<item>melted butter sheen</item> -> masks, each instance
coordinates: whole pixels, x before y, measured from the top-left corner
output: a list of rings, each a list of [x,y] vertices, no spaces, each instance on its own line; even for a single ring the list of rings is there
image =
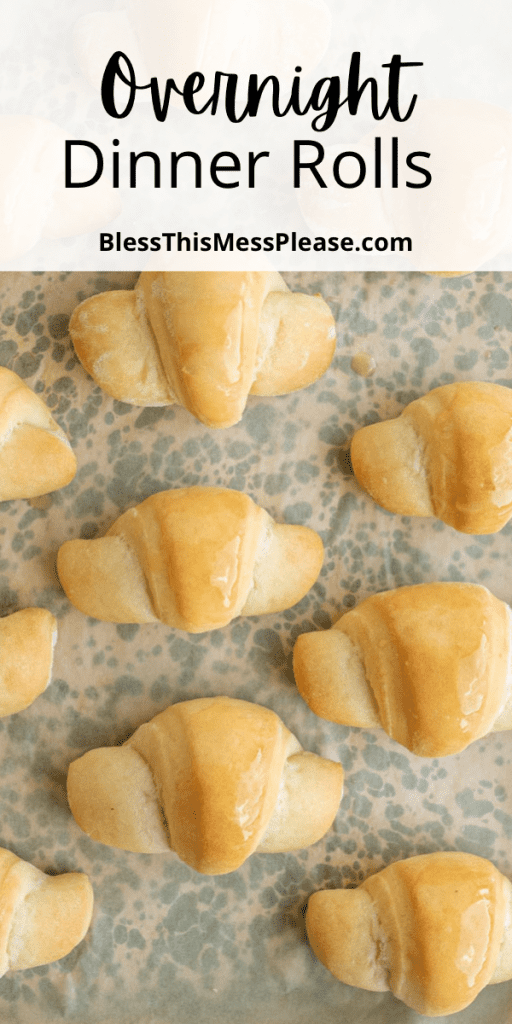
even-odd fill
[[[460,921],[460,937],[455,959],[455,965],[459,971],[466,975],[468,987],[473,988],[478,975],[485,964],[491,931],[491,919],[489,909],[489,900],[483,897],[471,905],[462,913]]]
[[[376,372],[377,365],[373,357],[365,352],[359,352],[354,355],[351,361],[351,369],[359,375],[366,378],[371,376]]]
[[[210,583],[221,591],[224,606],[229,609],[232,592],[237,580],[239,572],[239,552],[242,538],[238,535],[225,545],[219,554],[214,566],[213,572],[210,578]]]

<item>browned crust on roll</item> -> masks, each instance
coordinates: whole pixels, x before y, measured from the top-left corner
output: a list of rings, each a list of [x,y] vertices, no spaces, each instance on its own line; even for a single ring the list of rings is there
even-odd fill
[[[443,386],[435,389],[406,407],[399,418],[361,428],[354,436],[351,447],[351,459],[355,475],[361,485],[377,502],[389,511],[409,515],[433,515],[459,531],[472,534],[495,533],[503,527],[512,514],[512,391],[508,388],[490,383],[468,381]]]
[[[306,919],[308,935],[315,954],[341,981],[376,991],[390,990],[408,1006],[423,1014],[437,1016],[458,1012],[471,1003],[485,986],[492,981],[504,934],[507,894],[511,884],[488,860],[465,853],[442,852],[414,857],[394,863],[369,878],[356,890],[316,893],[310,898]]]
[[[142,272],[134,290],[107,292],[88,298],[75,309],[69,324],[75,350],[85,369],[107,393],[122,401],[140,405],[181,404],[199,420],[212,428],[229,427],[240,420],[249,394],[280,395],[305,387],[325,372],[334,354],[335,328],[329,308],[321,297],[290,293],[279,273],[265,272]]]
[[[345,615],[326,633],[304,634],[297,639],[294,655],[294,670],[299,691],[313,711],[330,720],[361,727],[380,726],[393,738],[419,756],[436,757],[457,753],[491,730],[506,703],[510,644],[510,611],[483,586],[464,583],[433,583],[400,588],[370,596]]]
[[[0,717],[18,712],[29,706],[46,688],[50,682],[53,658],[53,650],[57,635],[57,619],[45,608],[29,608],[20,610],[0,619]]]
[[[175,704],[139,728],[122,747],[92,749],[70,765],[68,777],[68,801],[78,825],[95,840],[133,852],[158,853],[171,850],[194,869],[205,874],[220,874],[236,870],[254,851],[277,852],[300,848],[321,838],[333,822],[342,795],[343,771],[339,764],[305,751],[274,712],[255,704],[227,697],[201,698]]]
[[[0,501],[39,496],[66,486],[76,474],[76,459],[67,438],[42,401],[16,374],[0,366]]]
[[[317,578],[323,559],[323,545],[317,534],[309,528],[275,523],[268,514],[243,493],[225,488],[195,487],[159,492],[123,514],[111,527],[103,539],[67,541],[59,550],[57,564],[59,578],[68,597],[85,614],[113,622],[149,622],[159,620],[170,626],[192,632],[203,632],[224,626],[241,614],[261,614],[289,607],[301,599]]]
[[[0,976],[9,970],[25,969],[51,963],[67,955],[84,937],[89,927],[93,909],[93,890],[86,874],[72,872],[53,876],[48,876],[31,864],[19,858],[9,850],[0,849]]]

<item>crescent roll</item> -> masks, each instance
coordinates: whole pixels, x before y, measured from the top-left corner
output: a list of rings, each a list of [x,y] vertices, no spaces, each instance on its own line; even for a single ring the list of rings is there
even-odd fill
[[[69,328],[75,350],[84,367],[102,389],[118,400],[139,406],[162,406],[176,403],[188,409],[201,423],[214,428],[229,427],[241,419],[249,393],[268,396],[285,394],[307,386],[323,374],[331,362],[335,346],[335,326],[329,308],[321,297],[291,292],[279,274],[268,272],[142,272],[134,290],[103,292],[82,302],[72,314]]]
[[[512,728],[511,612],[508,606],[490,593],[485,587],[467,583],[434,583],[409,586],[372,595],[344,615],[327,631],[300,634],[294,649],[294,673],[299,693],[319,717],[346,725],[367,728],[383,728],[389,736],[421,757],[438,757],[455,754],[488,733]]]
[[[302,848],[320,839],[333,822],[342,795],[343,775],[342,765],[305,751],[275,713],[259,705],[226,697],[195,699],[173,705],[142,726],[121,746],[91,750],[69,766],[68,797],[71,811],[79,826],[94,840],[132,852],[155,853],[175,851],[178,857],[200,873],[217,875],[236,870],[253,851],[278,852]]]
[[[301,599],[315,582],[323,561],[323,545],[317,534],[307,527],[278,524],[246,495],[238,491],[212,487],[194,487],[158,492],[123,514],[110,528],[102,539],[72,540],[61,545],[57,560],[58,575],[69,600],[81,611],[95,618],[118,623],[144,623],[160,621],[169,626],[195,633],[224,627],[236,616],[264,614],[289,608]]]
[[[11,970],[27,969],[51,963],[64,957],[83,939],[90,925],[93,907],[93,891],[87,875],[80,873],[69,873],[49,876],[6,849],[0,849],[0,976]]]
[[[53,418],[43,402],[22,380],[18,375],[4,367],[0,367],[0,501],[39,496],[66,486],[76,474],[76,459],[66,436]]]
[[[45,690],[51,679],[54,646],[57,638],[57,621],[49,611],[43,608],[28,608],[0,618],[0,717],[8,716],[25,709]]]
[[[306,914],[306,928],[312,951],[335,977],[346,984],[377,992],[389,991],[418,1013],[433,1017],[456,1013],[471,1004],[485,986],[512,978],[512,884],[488,860],[467,853],[441,852],[414,857],[394,863],[368,878],[358,888],[315,892],[310,898]]]
[[[436,517],[461,532],[472,534],[487,534],[499,531],[512,516],[512,389],[496,384],[467,381],[438,387],[406,407],[398,418],[369,425],[355,432],[351,446],[351,460],[356,479],[378,504],[389,511],[404,515]]]

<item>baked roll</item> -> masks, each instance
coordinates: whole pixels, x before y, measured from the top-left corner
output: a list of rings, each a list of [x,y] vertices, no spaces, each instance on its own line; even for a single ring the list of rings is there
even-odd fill
[[[440,852],[415,857],[391,864],[366,880],[359,888],[316,892],[310,897],[306,914],[306,928],[312,951],[335,977],[346,984],[377,992],[390,991],[419,1014],[434,1016],[456,1013],[470,1004],[485,986],[512,979],[512,884],[487,860],[467,853]]]
[[[495,384],[468,381],[446,385],[435,389],[406,407],[398,418],[369,425],[356,431],[351,446],[351,460],[356,479],[378,504],[389,511],[404,515],[436,517],[461,532],[473,534],[487,534],[499,531],[512,516],[512,389]]]
[[[342,795],[343,775],[342,765],[305,751],[275,713],[258,705],[226,697],[195,699],[173,705],[142,726],[120,747],[92,749],[70,765],[68,777],[68,798],[72,814],[81,828],[94,840],[129,851],[151,853],[175,851],[178,857],[200,873],[215,875],[235,871],[253,851],[280,852],[302,848],[320,839],[332,824]]]
[[[76,472],[76,459],[66,436],[53,418],[43,402],[22,380],[18,375],[4,367],[0,367],[0,501],[39,496],[65,486],[72,480]]]
[[[70,601],[81,611],[97,619],[120,623],[146,623],[158,621],[193,634],[223,627],[239,615],[256,615],[280,611],[297,603],[315,582],[323,561],[323,545],[316,532],[306,527],[275,523],[268,513],[239,491],[213,487],[196,487],[158,492],[119,517],[103,538],[64,542],[57,555],[58,576]]]
[[[488,733],[512,728],[511,613],[509,607],[490,593],[485,587],[467,583],[433,583],[404,587],[372,595],[344,615],[327,631],[300,634],[294,649],[293,667],[298,690],[311,709],[322,718],[349,726],[384,729],[390,737],[421,757],[438,757],[455,754]]]
[[[51,963],[64,957],[83,939],[90,925],[93,907],[93,891],[88,877],[81,873],[71,873],[49,876],[6,849],[0,849],[0,976],[11,970],[26,969]]]
[[[329,308],[321,297],[290,292],[279,274],[268,272],[143,272],[134,290],[102,292],[82,302],[72,314],[69,327],[75,350],[84,367],[102,389],[118,400],[140,406],[182,405],[206,426],[218,428],[234,425],[241,419],[249,393],[264,396],[281,395],[303,388],[323,374],[332,360],[335,346],[335,326]]]
[[[27,708],[47,687],[51,679],[54,646],[57,638],[57,621],[49,611],[43,608],[28,608],[0,618],[0,717],[11,715]]]

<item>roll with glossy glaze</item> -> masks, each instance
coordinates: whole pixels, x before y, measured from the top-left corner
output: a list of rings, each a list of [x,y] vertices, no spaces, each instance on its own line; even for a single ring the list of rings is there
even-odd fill
[[[365,426],[354,434],[350,452],[353,469],[358,482],[378,504],[389,511],[404,515],[436,517],[461,532],[472,534],[490,534],[500,530],[512,516],[512,390],[497,384],[467,381],[439,387],[409,404],[397,418]]]
[[[77,823],[94,840],[129,851],[148,853],[174,852],[197,872],[214,875],[236,870],[252,852],[281,852],[302,848],[321,839],[334,820],[342,794],[343,772],[341,765],[304,750],[275,713],[258,705],[226,697],[195,699],[173,705],[142,726],[120,747],[92,749],[70,765],[68,777],[68,800]]]
[[[346,984],[377,992],[389,991],[418,1013],[436,1017],[457,1012],[470,1005],[485,986],[512,979],[512,884],[487,860],[467,853],[440,852],[393,863],[367,879],[359,888],[316,892],[310,897],[306,915],[307,934],[314,953],[335,977]]]
[[[322,718],[350,726],[384,729],[388,735],[420,757],[438,757],[457,753],[488,733],[512,728],[511,612],[508,606],[490,593],[485,587],[467,583],[432,583],[400,588],[372,595],[341,617],[329,630],[299,635],[294,650],[294,674],[299,691],[312,710]]]
[[[282,277],[274,272],[143,272],[134,290],[103,292],[82,302],[72,314],[69,328],[75,350],[84,367],[100,387],[117,400],[140,406],[182,405],[207,426],[217,428],[232,426],[242,418],[248,395],[277,396],[304,388],[323,374],[331,362],[335,347],[335,325],[329,309],[322,297],[290,292]]]
[[[223,627],[237,616],[272,613],[292,606],[306,594],[319,574],[323,558],[323,545],[317,534],[307,527],[275,523],[268,513],[241,492],[223,488],[194,487],[159,492],[123,514],[101,539],[67,541],[59,550],[57,564],[59,578],[70,601],[85,614],[107,621],[122,623],[146,623],[160,621],[169,626],[195,633]]]

